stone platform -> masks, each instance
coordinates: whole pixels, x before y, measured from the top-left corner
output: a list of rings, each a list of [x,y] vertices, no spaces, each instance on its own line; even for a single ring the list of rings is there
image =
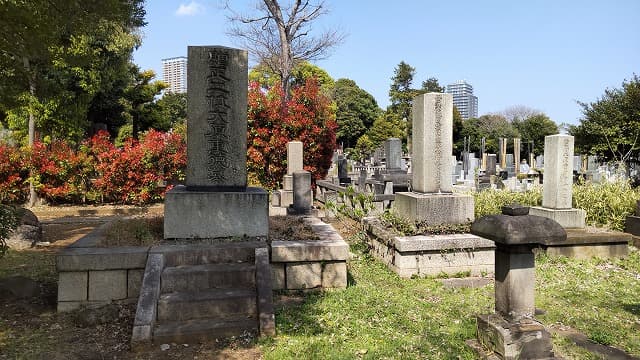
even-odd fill
[[[551,244],[544,247],[548,255],[555,256],[563,256],[581,259],[586,259],[594,257],[603,258],[622,258],[627,256],[629,251],[628,246],[632,238],[630,234],[612,231],[607,231],[596,228],[586,228],[582,229],[566,229],[567,234],[567,238],[565,242],[557,244]]]
[[[203,239],[241,237],[264,237],[265,241],[268,234],[268,227],[269,197],[267,192],[260,188],[249,187],[242,192],[208,191],[189,191],[185,186],[179,186],[167,192],[165,201],[164,232],[164,239]]]
[[[428,225],[445,224],[460,224],[470,222],[474,220],[474,198],[470,195],[405,192],[400,192],[395,194],[395,198],[394,207],[400,216],[415,221],[427,221]]]
[[[582,209],[554,209],[542,207],[531,207],[529,213],[533,215],[545,217],[553,220],[559,223],[564,229],[579,229],[585,227],[586,211]]]
[[[480,275],[484,273],[494,273],[494,242],[471,234],[466,234],[406,236],[397,236],[384,228],[376,218],[365,218],[365,226],[369,235],[369,244],[375,257],[379,259],[400,276],[406,278],[414,276],[436,276],[441,274],[454,275],[467,271],[473,275]]]

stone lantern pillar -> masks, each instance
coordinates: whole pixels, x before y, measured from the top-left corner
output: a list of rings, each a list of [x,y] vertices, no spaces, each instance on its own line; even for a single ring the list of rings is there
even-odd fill
[[[483,217],[474,222],[471,229],[472,234],[492,240],[496,243],[495,260],[495,314],[479,315],[477,319],[477,337],[482,346],[492,351],[502,359],[545,359],[554,358],[550,335],[541,323],[534,319],[535,309],[534,299],[535,277],[535,257],[532,250],[539,246],[566,241],[566,232],[562,226],[552,219],[528,214],[530,208],[516,205],[502,207],[502,214]]]

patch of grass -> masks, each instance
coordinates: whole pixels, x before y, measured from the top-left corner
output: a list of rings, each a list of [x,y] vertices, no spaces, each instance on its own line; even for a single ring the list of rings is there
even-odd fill
[[[474,289],[445,289],[437,279],[402,279],[364,251],[361,245],[350,248],[356,255],[347,268],[355,284],[342,291],[308,294],[300,305],[277,309],[276,318],[278,337],[261,342],[265,359],[295,359],[303,355],[308,359],[474,359],[474,353],[465,345],[464,340],[475,337],[475,314],[492,312],[493,304],[491,286]]]
[[[612,345],[636,356],[640,356],[640,297],[640,251],[634,250],[626,259],[609,261],[594,259],[580,261],[563,257],[553,258],[540,254],[536,260],[536,306],[548,312],[538,317],[545,324],[561,324],[570,326],[588,336],[592,341],[606,345]]]
[[[406,236],[423,235],[434,235],[457,234],[467,233],[470,232],[471,223],[457,224],[438,224],[432,225],[425,221],[412,222],[407,219],[402,217],[393,211],[385,211],[380,217],[380,221],[384,226],[398,234]]]
[[[18,251],[10,249],[0,261],[0,278],[19,275],[30,278],[37,281],[53,283],[57,283],[57,274],[55,264],[55,253],[50,251],[38,250],[24,250]]]
[[[305,224],[302,217],[284,216],[269,216],[269,237],[271,241],[276,240],[319,240],[318,236],[313,232],[310,226]]]
[[[110,224],[106,230],[104,239],[100,242],[100,246],[106,247],[125,246],[147,246],[156,244],[163,240],[164,233],[163,222],[163,217],[158,216],[154,217],[144,217],[116,220]]]

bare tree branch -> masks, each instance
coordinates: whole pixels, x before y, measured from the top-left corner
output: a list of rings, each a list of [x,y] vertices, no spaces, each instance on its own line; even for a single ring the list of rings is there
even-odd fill
[[[229,30],[228,34],[241,40],[246,48],[250,51],[252,59],[264,64],[280,76],[282,86],[288,97],[290,88],[292,70],[294,65],[301,61],[309,61],[323,59],[327,57],[332,49],[343,42],[345,35],[335,29],[317,33],[311,31],[310,24],[321,16],[327,13],[324,1],[313,3],[309,0],[260,0],[256,2],[254,14],[248,15],[242,15],[231,9],[229,5],[229,0],[225,0],[225,7],[231,14],[228,18],[233,25]]]

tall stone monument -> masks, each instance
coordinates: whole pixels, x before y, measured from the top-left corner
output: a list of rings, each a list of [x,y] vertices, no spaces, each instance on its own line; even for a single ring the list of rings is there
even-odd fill
[[[247,187],[246,153],[247,145],[247,102],[248,64],[246,51],[232,48],[204,46],[189,46],[188,51],[188,106],[186,186],[178,186],[167,193],[165,201],[164,234],[165,239],[203,239],[255,237],[267,239],[268,231],[268,193],[261,188]]]
[[[453,187],[451,177],[453,166],[451,159],[453,142],[452,126],[453,122],[453,103],[451,94],[433,93],[427,93],[415,97],[413,101],[413,127],[412,192],[400,192],[396,194],[394,206],[400,215],[415,221],[425,221],[430,224],[450,224],[465,223],[474,219],[474,202],[472,196],[466,195],[452,194]]]
[[[558,134],[545,137],[544,163],[544,175],[542,207],[531,207],[530,214],[549,218],[554,220],[565,228],[585,228],[586,210],[572,208],[573,164],[574,142],[574,136]]]
[[[515,175],[519,174],[520,170],[520,159],[521,143],[521,139],[519,138],[515,138],[513,139],[514,145],[514,159]]]

